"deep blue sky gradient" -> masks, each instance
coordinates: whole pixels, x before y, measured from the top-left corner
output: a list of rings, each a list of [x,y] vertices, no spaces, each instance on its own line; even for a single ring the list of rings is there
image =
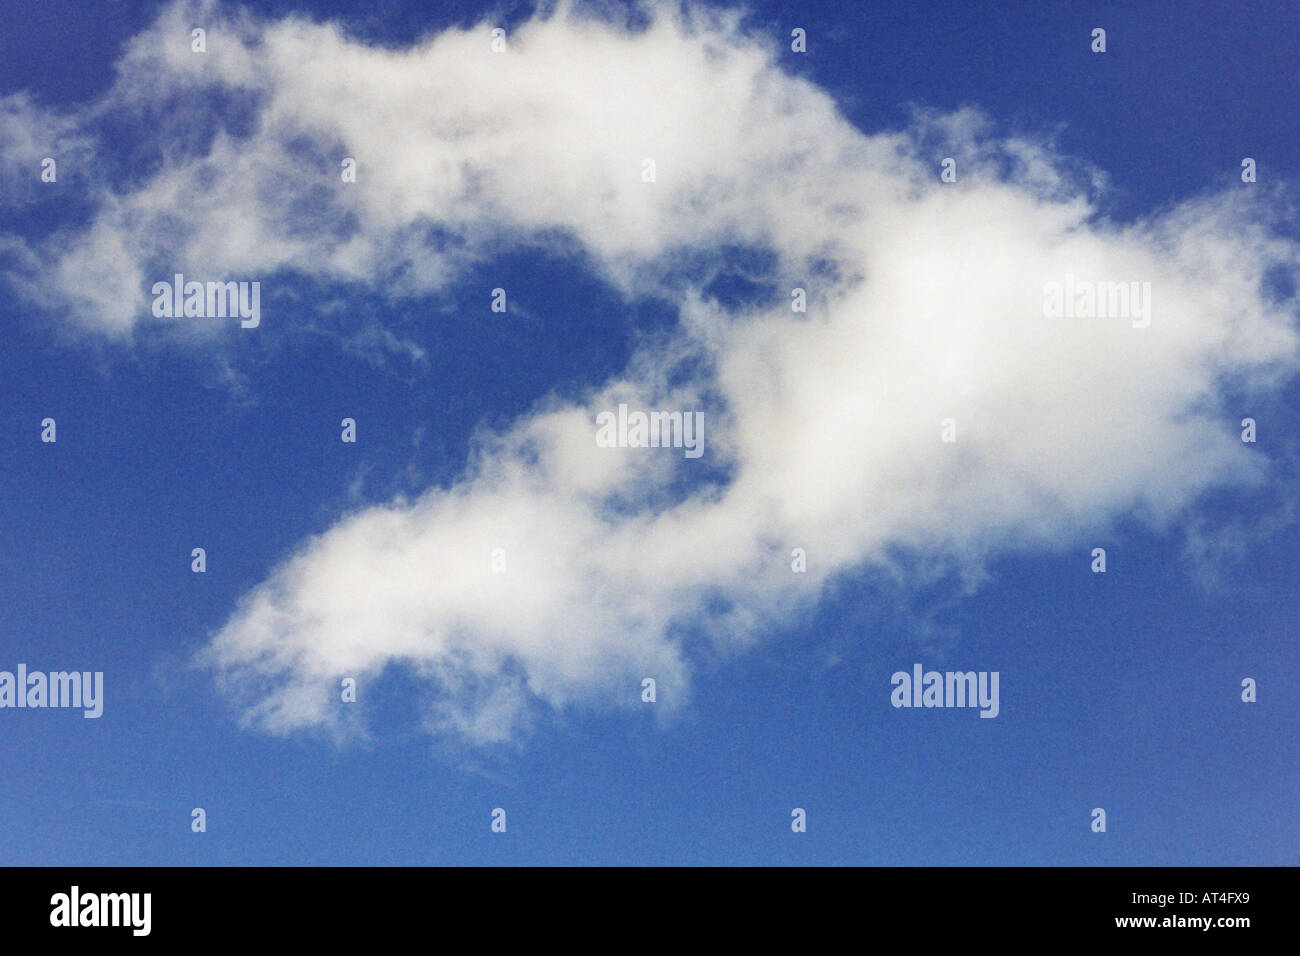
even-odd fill
[[[99,721],[68,711],[0,711],[0,864],[866,863],[877,864],[1294,864],[1300,861],[1300,655],[1297,651],[1297,525],[1282,524],[1205,583],[1179,555],[1181,539],[1127,521],[1096,535],[1110,555],[1107,575],[1089,573],[1087,549],[1000,559],[986,587],[968,598],[948,579],[903,598],[865,573],[840,580],[823,602],[739,658],[703,662],[689,711],[664,728],[646,710],[570,713],[544,720],[519,749],[485,754],[433,747],[416,729],[418,685],[400,673],[374,688],[373,743],[340,749],[321,737],[270,738],[239,728],[235,713],[187,663],[246,593],[301,542],[358,506],[456,480],[475,426],[507,423],[551,391],[574,392],[620,371],[639,329],[672,321],[661,302],[626,304],[580,265],[513,249],[439,295],[390,311],[352,290],[312,290],[300,304],[263,305],[262,335],[233,338],[233,363],[247,385],[232,389],[210,356],[159,342],[127,347],[64,340],[52,321],[6,293],[0,303],[0,668],[104,670],[107,702]],[[782,48],[795,25],[808,30],[810,52],[789,65],[832,92],[854,124],[870,132],[903,124],[907,105],[983,108],[1010,129],[1061,129],[1058,145],[1110,174],[1106,213],[1123,220],[1237,179],[1242,156],[1258,159],[1261,180],[1300,180],[1300,8],[1290,3],[863,3],[749,4]],[[120,43],[150,22],[157,4],[10,0],[0,32],[0,93],[28,90],[44,105],[81,103],[106,88]],[[444,25],[475,20],[479,3],[274,3],[256,9],[343,17],[364,39],[400,45]],[[1001,716],[981,721],[974,710],[893,710],[888,677],[920,660],[928,667],[1001,672]],[[425,348],[428,362],[372,362],[341,347],[311,296],[353,295],[352,321],[382,317]],[[1277,403],[1240,409],[1261,421],[1259,453],[1278,459],[1281,479],[1300,480],[1300,391],[1293,386]],[[1275,513],[1285,489],[1283,481],[1254,493],[1213,496],[1198,513],[1212,525]],[[26,231],[73,213],[77,177],[60,169],[61,196],[21,213]],[[533,318],[488,313],[489,290],[501,284]],[[341,417],[358,419],[358,445],[338,442]],[[1108,29],[1108,54],[1087,51],[1092,26]],[[58,419],[58,445],[40,444],[39,421]],[[1090,833],[1089,810],[1106,807],[1110,832]],[[1239,702],[1243,676],[1259,681],[1259,703]],[[508,809],[509,833],[489,833],[490,811]],[[790,833],[790,809],[808,809],[808,833]],[[208,573],[191,574],[189,550],[207,548]],[[190,833],[190,808],[207,809],[208,833]]]

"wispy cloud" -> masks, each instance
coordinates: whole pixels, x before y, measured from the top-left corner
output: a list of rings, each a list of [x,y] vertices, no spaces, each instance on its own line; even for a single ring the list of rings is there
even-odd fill
[[[744,32],[739,16],[656,8],[649,27],[637,31],[565,8],[513,30],[506,53],[491,52],[489,27],[445,31],[410,49],[367,48],[334,26],[293,18],[268,22],[212,6],[174,6],[132,44],[104,110],[166,115],[165,104],[201,92],[198,103],[238,100],[247,113],[161,150],[160,166],[122,186],[104,186],[93,221],[30,252],[54,280],[42,300],[97,335],[134,336],[151,323],[144,286],[155,270],[266,279],[283,270],[399,298],[441,288],[508,242],[546,242],[581,253],[629,296],[669,295],[682,316],[673,341],[640,352],[620,379],[596,385],[582,401],[548,402],[503,434],[482,434],[458,484],[358,512],[303,546],[251,592],[202,654],[254,724],[276,732],[339,724],[337,682],[403,664],[426,679],[429,730],[487,744],[513,739],[543,706],[635,704],[642,676],[656,677],[663,709],[685,700],[695,657],[743,648],[771,623],[801,612],[839,572],[919,554],[970,570],[1003,550],[1070,547],[1127,513],[1166,526],[1210,488],[1261,483],[1268,459],[1240,441],[1225,392],[1274,389],[1297,371],[1294,305],[1264,295],[1269,269],[1297,269],[1297,246],[1270,231],[1268,205],[1255,187],[1202,196],[1132,224],[1110,223],[1095,206],[1103,175],[1053,150],[1050,139],[1006,134],[979,112],[916,113],[906,129],[868,136],[843,120],[827,93],[781,69],[778,46]],[[709,450],[698,463],[661,449],[597,447],[595,416],[618,406],[705,411]],[[1046,317],[1043,288],[1068,276],[1083,283],[1150,283],[1148,324],[1104,315]],[[763,251],[763,307],[712,298],[686,259],[718,267],[735,248]],[[209,52],[190,53],[189,28],[207,24]],[[940,182],[942,158],[956,158],[957,182]],[[791,572],[791,549],[807,551],[807,573]],[[343,158],[357,160],[356,183],[340,180]],[[792,311],[792,289],[807,291],[808,312]]]

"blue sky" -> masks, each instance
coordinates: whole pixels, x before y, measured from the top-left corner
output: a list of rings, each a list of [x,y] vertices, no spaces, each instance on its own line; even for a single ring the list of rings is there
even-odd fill
[[[643,211],[636,198],[568,219],[545,208],[484,239],[462,220],[420,219],[418,266],[465,242],[475,256],[448,255],[447,279],[412,279],[376,267],[405,227],[379,221],[405,185],[371,209],[377,256],[324,267],[294,251],[259,272],[256,255],[228,252],[182,201],[175,252],[139,260],[150,282],[180,271],[262,280],[263,326],[149,324],[147,284],[111,323],[101,300],[78,298],[79,244],[97,220],[134,242],[136,224],[110,218],[114,195],[157,209],[159,176],[211,151],[221,125],[258,157],[259,96],[307,103],[275,86],[184,89],[182,69],[131,67],[174,102],[111,85],[126,42],[194,16],[162,4],[64,5],[17,0],[0,43],[0,95],[31,97],[0,132],[5,270],[0,535],[1,668],[104,671],[105,713],[0,710],[0,861],[19,864],[499,864],[1272,865],[1296,862],[1300,656],[1296,648],[1300,391],[1282,329],[1295,327],[1294,270],[1272,268],[1256,298],[1245,261],[1268,250],[1218,206],[1188,226],[1183,205],[1255,189],[1276,242],[1297,241],[1285,184],[1300,182],[1296,17],[1285,4],[1015,4],[751,3],[746,35],[772,43],[773,66],[827,93],[846,125],[819,146],[905,129],[915,145],[881,176],[938,168],[950,135],[964,177],[1013,223],[1071,190],[1094,204],[1080,226],[1099,261],[1142,262],[1114,231],[1159,220],[1141,249],[1197,242],[1199,221],[1223,244],[1134,267],[1190,303],[1183,342],[1242,313],[1261,316],[1246,334],[1281,371],[1255,379],[1257,353],[1208,337],[1189,358],[1124,361],[1067,347],[1041,357],[1079,369],[1076,395],[1093,395],[1125,422],[1152,408],[1153,431],[1078,440],[1110,489],[1096,500],[1063,478],[1047,443],[1011,470],[1006,443],[992,441],[932,488],[863,474],[866,511],[847,493],[842,519],[799,498],[780,514],[820,514],[809,565],[837,562],[802,593],[740,559],[693,590],[662,570],[708,544],[646,541],[644,575],[627,549],[603,552],[588,577],[554,570],[512,617],[482,592],[453,619],[420,609],[414,625],[385,614],[419,588],[421,556],[488,546],[412,506],[430,489],[466,489],[467,508],[539,510],[589,487],[571,478],[497,499],[466,478],[475,454],[528,463],[477,443],[562,402],[589,408],[616,379],[644,398],[696,401],[722,430],[699,470],[671,457],[602,489],[638,501],[656,491],[689,499],[771,467],[802,426],[734,454],[729,425],[769,413],[759,378],[743,401],[687,362],[680,392],[636,364],[681,342],[686,289],[708,293],[734,318],[707,328],[736,351],[702,349],[704,367],[746,351],[773,294],[788,324],[789,285],[817,286],[820,249],[761,222],[735,246],[677,216],[644,219],[660,246],[646,253],[618,225]],[[339,587],[328,574],[346,518],[397,502],[401,533],[431,544],[403,556],[408,579],[346,577],[337,626],[309,608],[289,624],[247,602],[270,580],[297,602]],[[529,5],[387,3],[356,13],[350,4],[251,3],[261,29],[296,11],[341,24],[349,45],[398,49],[450,27],[527,22]],[[944,227],[924,239],[936,256],[914,275],[893,262],[929,209],[903,197],[840,262],[889,287],[897,324],[917,321],[906,296],[962,266],[968,245],[943,250]],[[359,726],[304,705],[269,723],[240,716],[278,686],[320,695],[313,653],[367,623]],[[928,669],[1000,672],[1000,714],[891,707],[890,676],[919,662]],[[1033,353],[1010,359],[985,355],[974,390],[1011,388],[1024,435],[1076,428],[1023,383],[1041,382]],[[992,185],[1013,136],[1028,137],[1062,163],[1063,178],[1020,207]],[[330,204],[259,198],[272,240],[346,229]],[[255,639],[260,654],[293,647],[297,665],[263,669],[256,654],[228,659],[234,692],[195,656]],[[58,182],[44,186],[13,132],[63,130]],[[464,642],[411,668],[397,649],[423,626]],[[1019,501],[1043,490],[1048,510],[962,494],[967,466]],[[969,106],[992,124],[973,133],[918,119],[911,106],[945,115]],[[1182,395],[1177,373],[1227,355],[1204,394]],[[590,543],[528,540],[562,570]],[[682,613],[640,630],[621,598]],[[1191,417],[1224,440],[1157,439]],[[767,182],[709,156],[748,193]],[[656,704],[638,701],[640,675],[662,678]],[[274,575],[296,553],[310,587]],[[728,135],[725,103],[716,129],[691,129],[691,142]],[[1260,422],[1256,446],[1236,441],[1244,415]],[[238,177],[218,174],[210,197],[234,197]],[[772,349],[802,355],[775,318]],[[292,157],[349,155],[308,140]],[[487,308],[494,287],[510,290],[506,316]],[[1258,160],[1259,184],[1239,182],[1244,156]],[[807,30],[808,54],[789,53],[792,28]],[[1107,573],[1089,572],[1091,548],[1107,548]],[[357,444],[339,442],[341,418],[358,421]],[[1107,53],[1089,52],[1092,27],[1107,29]],[[550,74],[540,69],[530,89],[548,103]],[[1103,188],[1073,179],[1082,167],[1105,173]],[[800,539],[780,527],[777,565]],[[1254,483],[1237,482],[1246,453],[1260,470]],[[191,808],[207,810],[207,833],[190,832]],[[38,440],[45,416],[58,421],[55,445]],[[1107,833],[1090,832],[1092,808],[1107,809]],[[208,571],[190,573],[190,548],[202,546]],[[1241,702],[1242,678],[1258,681],[1258,703]],[[494,807],[507,809],[507,833],[489,831]],[[807,809],[807,833],[790,831],[793,807]],[[872,450],[828,459],[850,471]],[[689,81],[650,97],[690,99]],[[599,573],[601,600],[588,607],[584,589]],[[1225,307],[1196,282],[1240,297]],[[810,497],[840,503],[836,482]],[[506,184],[513,161],[488,171]]]

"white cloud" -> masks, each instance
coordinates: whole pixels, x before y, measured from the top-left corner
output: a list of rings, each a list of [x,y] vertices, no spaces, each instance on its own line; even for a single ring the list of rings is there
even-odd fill
[[[979,113],[916,114],[907,130],[868,136],[848,125],[825,92],[782,71],[771,49],[724,17],[659,15],[640,33],[564,12],[522,25],[504,55],[490,52],[488,27],[446,31],[410,49],[367,48],[331,26],[296,19],[268,22],[173,7],[131,46],[107,106],[145,110],[192,91],[248,94],[258,103],[254,129],[172,152],[158,173],[106,193],[94,224],[39,251],[66,309],[100,333],[126,335],[150,320],[142,289],[150,270],[255,279],[286,269],[402,295],[440,287],[503,240],[573,241],[630,296],[656,291],[680,303],[682,326],[669,352],[642,352],[625,374],[578,403],[547,405],[503,435],[484,435],[461,483],[357,514],[308,542],[250,594],[203,654],[255,723],[276,732],[337,724],[337,681],[405,663],[428,684],[429,729],[483,743],[512,739],[541,705],[635,703],[643,675],[658,678],[662,710],[684,700],[700,648],[736,649],[761,636],[766,623],[801,612],[834,574],[908,550],[970,566],[1009,548],[1069,546],[1131,512],[1160,525],[1178,518],[1207,488],[1263,481],[1268,462],[1237,439],[1234,411],[1219,407],[1226,387],[1267,389],[1296,372],[1297,338],[1292,311],[1265,298],[1260,283],[1270,266],[1296,267],[1297,248],[1269,233],[1256,190],[1201,197],[1131,225],[1108,223],[1094,204],[1104,177],[1028,136],[1003,136]],[[597,448],[594,416],[618,405],[706,411],[706,454],[700,464],[663,450]],[[772,251],[773,306],[753,311],[708,301],[669,268],[686,252],[720,264],[724,242]],[[1152,320],[1044,318],[1043,285],[1064,279],[1150,282]],[[692,356],[707,370],[675,389],[666,386],[673,361]],[[207,58],[188,53],[189,23],[210,23]],[[726,480],[674,485],[704,465],[724,466]],[[788,296],[792,285],[809,289],[809,315],[792,314]],[[938,158],[958,157],[959,182],[938,182]],[[790,548],[808,549],[808,574],[791,574]],[[358,158],[358,182],[339,182],[341,157]],[[939,441],[944,418],[957,421],[957,443]],[[656,160],[657,182],[641,181],[644,158]],[[493,573],[492,549],[505,549],[506,572]]]

